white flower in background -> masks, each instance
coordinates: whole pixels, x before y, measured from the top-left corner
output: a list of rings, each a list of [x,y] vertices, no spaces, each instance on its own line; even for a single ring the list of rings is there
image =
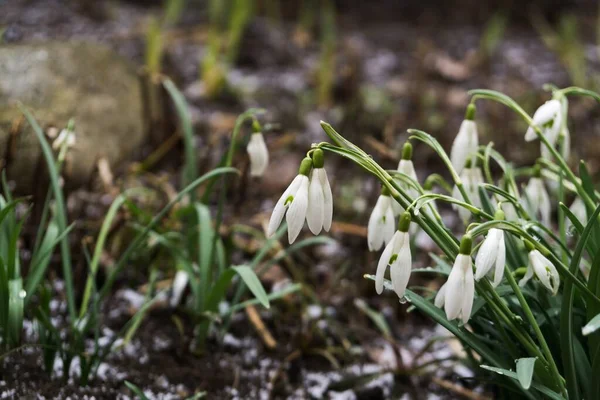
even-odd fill
[[[384,187],[371,214],[368,224],[368,246],[370,251],[375,251],[380,249],[385,244],[389,243],[394,234],[395,228],[395,221],[393,213],[392,204],[394,201],[389,194],[388,190]]]
[[[261,132],[253,132],[247,146],[247,150],[250,161],[250,174],[254,177],[259,177],[263,175],[269,163],[269,156],[268,149],[265,143],[264,138]]]
[[[288,239],[290,244],[293,243],[298,236],[304,224],[306,218],[308,206],[308,202],[309,180],[308,175],[312,167],[312,160],[307,157],[302,160],[299,170],[299,173],[279,199],[273,211],[269,224],[267,232],[268,237],[272,236],[280,225],[285,214],[288,227]]]
[[[493,273],[493,277],[492,286],[497,287],[500,283],[504,273],[506,258],[506,252],[504,234],[502,230],[494,228],[490,229],[479,250],[475,260],[475,280],[478,281],[485,276]]]
[[[332,193],[328,178],[324,167],[323,151],[317,148],[313,153],[313,169],[310,176],[308,209],[307,216],[307,220],[308,226],[312,233],[316,235],[320,233],[322,229],[329,232],[332,222],[333,204]]]
[[[461,171],[460,178],[463,184],[463,187],[472,205],[478,208],[482,208],[481,199],[479,195],[479,186],[484,182],[482,172],[479,167],[470,167],[470,163],[466,162],[467,166]],[[458,211],[460,218],[465,222],[469,220],[471,216],[471,212],[465,208],[457,205],[453,205],[453,208]],[[456,199],[466,202],[457,186],[454,186],[452,196]]]
[[[461,124],[459,131],[451,147],[450,159],[455,170],[460,174],[469,158],[471,158],[472,163],[474,164],[478,146],[478,134],[476,125],[474,121],[475,107],[472,103],[468,105],[465,118]]]
[[[406,288],[409,280],[412,268],[412,259],[410,247],[410,237],[408,232],[411,220],[409,213],[404,212],[400,220],[398,229],[393,236],[391,240],[384,249],[377,266],[375,284],[377,293],[381,294],[383,290],[384,277],[388,264],[390,267],[390,274],[391,280],[394,290],[400,299],[404,297]]]
[[[570,153],[570,133],[567,124],[568,102],[564,95],[560,101],[561,108],[553,122],[552,126],[545,129],[543,131],[549,143],[552,147],[556,148],[557,144],[562,157],[566,160],[568,160]],[[553,158],[549,149],[544,143],[540,143],[541,156],[551,161]]]
[[[580,197],[576,197],[569,209],[580,222],[585,226],[588,220],[586,207],[584,202]],[[567,230],[571,229],[573,225],[570,219],[566,216],[566,228]]]
[[[62,148],[62,147],[66,142],[66,147],[69,148],[74,147],[76,143],[76,138],[75,134],[72,130],[68,129],[61,130],[56,139],[52,142],[52,147],[54,150],[58,150]]]
[[[556,143],[560,130],[562,122],[562,108],[560,100],[553,99],[548,101],[538,108],[534,114],[532,122],[532,126],[529,127],[525,135],[525,140],[529,142],[537,139],[537,135],[533,126],[536,126],[540,128],[550,143]]]
[[[188,283],[188,275],[187,271],[183,270],[178,270],[173,278],[171,299],[170,300],[170,306],[174,308],[180,303],[182,295]]]
[[[460,317],[463,323],[467,323],[471,314],[474,298],[475,291],[471,257],[470,254],[472,242],[470,236],[465,235],[461,241],[461,246],[460,253],[456,258],[454,264],[447,281],[439,290],[434,302],[437,307],[444,307],[448,320],[452,320]]]
[[[550,291],[553,295],[557,294],[560,284],[560,277],[555,267],[550,260],[545,257],[537,250],[533,249],[533,245],[525,243],[531,248],[528,255],[529,263],[527,271],[524,277],[519,282],[519,286],[524,286],[533,276],[535,274],[544,287]]]
[[[544,183],[540,175],[539,167],[536,166],[533,175],[525,188],[526,200],[526,207],[533,216],[539,216],[541,219],[541,223],[550,228],[551,203],[549,195],[544,185]]]
[[[407,176],[418,184],[418,180],[412,159],[412,145],[408,142],[403,145],[402,157],[398,165],[397,171]],[[407,194],[412,200],[416,199],[419,195],[419,193],[413,185],[399,179],[399,185]],[[392,201],[392,205],[394,213],[394,217],[400,215],[404,210],[402,206],[396,201]]]

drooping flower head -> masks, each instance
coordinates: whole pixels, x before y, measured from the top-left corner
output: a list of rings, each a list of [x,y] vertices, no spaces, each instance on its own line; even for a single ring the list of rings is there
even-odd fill
[[[475,280],[478,281],[485,276],[491,275],[493,277],[492,286],[497,287],[500,283],[504,273],[506,258],[506,252],[504,236],[504,232],[496,228],[490,229],[479,250],[475,260]],[[497,210],[495,218],[499,220],[504,219],[504,212],[501,210]]]
[[[322,229],[329,231],[332,223],[333,205],[332,193],[327,174],[324,168],[324,155],[322,149],[317,149],[312,153],[313,169],[310,176],[309,191],[309,198],[307,216],[307,223],[312,233],[316,235],[320,233]]]
[[[525,276],[519,281],[519,285],[523,286],[535,275],[546,289],[550,291],[553,295],[557,294],[560,284],[560,277],[556,268],[550,260],[549,260],[537,250],[535,248],[530,242],[526,241],[524,242],[529,251],[528,257],[529,263]]]
[[[399,220],[398,229],[394,234],[391,240],[384,249],[377,266],[375,284],[377,293],[381,294],[383,290],[383,285],[385,272],[388,266],[390,266],[390,276],[394,290],[400,298],[404,297],[406,288],[409,280],[412,268],[412,259],[410,245],[409,229],[411,220],[410,213],[403,212]]]
[[[276,204],[269,222],[267,233],[268,237],[272,236],[280,225],[285,214],[288,227],[288,234],[289,244],[293,243],[298,236],[304,224],[306,218],[308,206],[309,176],[313,162],[311,158],[306,157],[301,162],[298,174],[284,192]]]
[[[475,291],[471,255],[472,241],[471,236],[467,234],[462,237],[459,254],[456,258],[454,264],[447,281],[439,290],[434,302],[437,307],[444,307],[448,320],[452,320],[460,317],[463,323],[467,323],[471,315]]]
[[[535,165],[533,173],[525,189],[526,199],[525,208],[534,216],[539,216],[543,225],[550,227],[551,205],[549,195],[544,185],[544,182],[541,177],[541,171],[539,165]]]
[[[482,172],[480,167],[471,165],[471,160],[467,160],[465,166],[460,175],[463,187],[472,205],[478,208],[482,207],[481,199],[479,193],[479,186],[484,183]],[[463,222],[467,222],[471,216],[471,212],[466,208],[453,205],[454,209],[458,210],[459,215]],[[463,196],[456,184],[453,189],[452,197],[466,202],[468,200],[463,198]]]
[[[247,146],[247,151],[250,161],[250,175],[254,177],[259,177],[263,175],[269,163],[269,156],[267,147],[264,140],[263,134],[260,132],[253,132]]]
[[[392,204],[395,200],[391,197],[388,189],[384,186],[369,219],[368,226],[368,246],[370,251],[375,251],[380,249],[385,244],[389,243],[394,234],[395,227],[395,223]]]
[[[414,182],[418,182],[418,180],[412,159],[412,146],[408,141],[403,145],[402,156],[397,169],[399,172],[411,178]],[[411,201],[417,198],[420,195],[414,186],[404,181],[399,181],[399,185],[408,195],[411,199]],[[397,202],[393,200],[392,204],[394,216],[398,216],[404,211],[401,205]]]
[[[471,159],[473,164],[475,163],[475,158],[479,142],[477,128],[474,119],[476,109],[474,104],[469,104],[466,113],[465,118],[461,124],[459,131],[451,147],[450,159],[455,170],[456,170],[459,175],[463,169],[468,159]]]
[[[562,139],[562,145],[561,149],[563,158],[567,159],[570,152],[570,134],[566,123],[568,106],[567,98],[563,96],[560,100],[556,99],[549,100],[537,109],[533,116],[532,125],[528,129],[525,135],[525,141],[532,141],[538,139],[534,127],[535,126],[541,130],[551,147],[555,147]],[[541,156],[547,159],[553,159],[550,151],[544,143],[540,143]]]

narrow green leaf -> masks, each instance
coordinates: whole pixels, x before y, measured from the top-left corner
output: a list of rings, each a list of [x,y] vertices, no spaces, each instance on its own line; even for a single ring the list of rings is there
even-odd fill
[[[269,299],[269,302],[282,298],[292,293],[294,293],[302,289],[302,284],[293,284],[288,286],[287,286],[280,290],[279,291],[268,294],[267,298]],[[237,311],[244,308],[249,305],[253,305],[261,303],[257,299],[253,298],[255,299],[250,299],[240,303],[236,304],[229,309],[230,313],[238,312]]]
[[[8,282],[8,286],[9,290],[8,295],[8,317],[7,321],[8,341],[10,347],[15,346],[20,343],[22,328],[23,330],[23,314],[24,298],[23,283],[21,278],[13,279]]]
[[[200,270],[200,288],[201,297],[197,299],[199,312],[204,312],[204,305],[205,301],[209,294],[209,288],[212,281],[212,267],[211,262],[213,258],[212,254],[214,249],[213,248],[215,232],[213,230],[210,209],[205,205],[198,202],[194,202],[194,209],[196,213],[198,224],[198,262]]]
[[[270,306],[268,297],[261,283],[253,269],[247,266],[244,265],[240,266],[236,266],[232,267],[241,278],[249,289],[265,308],[269,308]]]
[[[535,363],[538,358],[532,357],[522,358],[516,360],[516,372],[519,382],[524,389],[527,390],[530,388],[532,381],[534,370]]]
[[[390,338],[391,336],[391,331],[383,315],[379,312],[369,307],[364,300],[360,299],[355,299],[354,304],[357,308],[365,314],[375,325],[385,337]]]
[[[126,380],[124,382],[125,386],[129,389],[141,399],[139,400],[149,400],[148,398],[140,388],[134,384]]]

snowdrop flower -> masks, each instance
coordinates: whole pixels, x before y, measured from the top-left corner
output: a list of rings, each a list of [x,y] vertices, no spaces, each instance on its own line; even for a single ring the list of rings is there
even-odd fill
[[[439,308],[444,307],[448,320],[452,320],[460,317],[463,323],[467,323],[471,314],[474,298],[475,291],[471,257],[470,253],[472,245],[472,240],[469,234],[462,237],[459,255],[456,258],[454,264],[447,281],[440,289],[433,303]]]
[[[172,293],[170,301],[170,306],[174,308],[179,304],[184,290],[188,283],[188,275],[187,271],[183,270],[178,270],[175,275],[173,279],[172,286]]]
[[[254,177],[259,177],[263,175],[269,163],[269,155],[268,150],[261,132],[253,132],[247,146],[247,150],[250,161],[250,174]]]
[[[506,251],[503,231],[492,227],[489,231],[480,248],[475,260],[475,280],[478,281],[485,276],[491,273],[493,267],[493,287],[497,287],[500,283],[504,273],[506,258]],[[496,214],[502,213],[501,217],[496,219],[503,219],[503,213],[500,209]]]
[[[385,244],[389,243],[394,234],[395,226],[395,222],[393,213],[392,204],[395,200],[390,195],[389,190],[384,186],[369,219],[368,226],[368,246],[370,251],[375,251],[380,249]]]
[[[553,99],[548,101],[537,109],[533,116],[532,122],[532,126],[529,127],[525,135],[525,140],[529,142],[535,140],[537,137],[534,126],[540,127],[550,143],[556,143],[562,122],[562,108],[560,100]]]
[[[560,110],[554,120],[551,128],[544,129],[544,133],[550,145],[555,148],[558,143],[559,145],[559,151],[561,152],[561,156],[566,160],[568,160],[570,152],[570,133],[567,124],[568,103],[567,98],[563,96],[560,101]],[[553,158],[549,149],[544,143],[540,143],[541,156],[551,161]]]
[[[463,187],[472,205],[478,208],[482,207],[481,199],[479,195],[479,186],[484,182],[482,172],[479,167],[472,167],[469,159],[460,175]],[[458,211],[460,218],[465,222],[469,220],[471,216],[471,212],[465,208],[457,205],[453,205],[453,208]],[[454,186],[452,196],[457,199],[464,201],[466,201],[457,186]]]
[[[412,268],[412,260],[410,246],[409,229],[411,220],[410,213],[404,212],[400,218],[398,229],[394,234],[391,240],[384,249],[377,266],[375,284],[377,293],[381,294],[383,290],[384,277],[388,264],[390,267],[390,276],[394,290],[400,299],[404,296]]]
[[[527,185],[525,188],[525,192],[527,200],[526,203],[528,210],[532,215],[540,215],[542,224],[543,224],[549,227],[550,225],[551,204],[549,195],[544,185],[541,175],[540,168],[536,165],[534,168],[534,172]]]
[[[403,145],[402,157],[398,165],[397,171],[407,176],[418,183],[418,180],[412,159],[412,145],[408,142]],[[414,186],[404,181],[400,181],[399,185],[408,195],[412,200],[416,199],[419,195],[418,191],[416,190]],[[400,215],[404,210],[398,202],[392,200],[392,205],[394,213],[394,217]]]
[[[308,226],[312,233],[316,235],[320,233],[322,229],[329,232],[332,222],[333,205],[332,192],[324,166],[324,158],[322,149],[316,149],[313,153],[313,169],[311,173],[309,187],[309,197],[307,217]]]
[[[461,124],[459,131],[452,145],[450,156],[452,164],[455,170],[460,174],[464,167],[467,160],[471,157],[473,163],[474,163],[478,145],[478,134],[476,125],[474,121],[475,107],[473,103],[468,105],[465,118]]]
[[[61,131],[53,142],[51,147],[55,150],[60,150],[62,147],[66,142],[66,147],[69,148],[73,147],[76,143],[76,139],[75,134],[71,129],[67,128],[62,130]]]
[[[267,232],[268,237],[272,236],[280,225],[285,214],[288,227],[288,239],[290,244],[294,242],[298,236],[304,224],[306,218],[308,206],[308,202],[309,180],[308,176],[312,167],[312,159],[307,157],[302,160],[298,175],[297,175],[278,201],[273,211],[269,224]]]
[[[557,294],[560,284],[560,277],[555,266],[530,243],[526,241],[525,243],[529,251],[528,257],[529,259],[529,263],[527,271],[524,277],[519,282],[519,286],[524,286],[535,274],[545,288],[549,290],[553,295]]]

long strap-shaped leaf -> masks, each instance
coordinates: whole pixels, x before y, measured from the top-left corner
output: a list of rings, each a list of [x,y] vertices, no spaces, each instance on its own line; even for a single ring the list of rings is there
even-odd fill
[[[577,378],[577,374],[573,343],[573,299],[574,284],[572,280],[566,280],[564,285],[561,311],[560,326],[561,350],[564,370],[569,398],[576,399],[581,398]],[[597,218],[600,213],[600,206],[598,206],[589,220],[579,240],[569,266],[569,270],[572,274],[576,273],[587,242],[593,232],[594,226],[597,222]]]

